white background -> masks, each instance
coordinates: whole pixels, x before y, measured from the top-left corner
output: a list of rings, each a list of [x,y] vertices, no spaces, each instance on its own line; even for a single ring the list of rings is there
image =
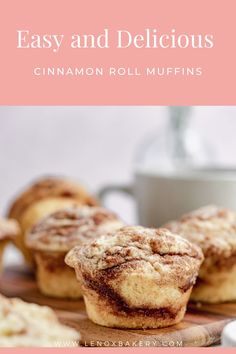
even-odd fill
[[[139,144],[150,135],[159,131],[167,123],[167,107],[0,107],[0,207],[2,214],[6,209],[9,201],[17,191],[33,179],[43,174],[58,174],[71,176],[79,179],[92,190],[96,191],[102,186],[108,183],[126,183],[132,181],[133,163],[135,153]],[[236,107],[195,107],[192,112],[191,127],[214,145],[221,159],[236,162]],[[127,219],[133,218],[133,214],[125,203],[119,211]]]
[[[5,213],[10,200],[19,190],[33,179],[41,175],[50,174],[68,175],[77,178],[95,192],[108,183],[128,183],[132,182],[134,156],[139,144],[150,135],[161,132],[167,122],[168,115],[166,107],[0,107],[0,213]],[[192,112],[191,127],[213,145],[219,156],[220,160],[236,164],[236,107],[195,107]],[[121,196],[114,196],[108,200],[108,206],[118,212],[125,221],[130,223],[135,221],[134,203]],[[19,261],[18,255],[9,248],[7,256],[8,263]]]

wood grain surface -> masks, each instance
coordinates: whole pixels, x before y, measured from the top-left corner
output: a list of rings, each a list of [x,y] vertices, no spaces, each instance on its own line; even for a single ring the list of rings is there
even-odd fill
[[[188,310],[183,321],[179,324],[168,328],[152,330],[129,330],[113,329],[99,326],[93,323],[88,319],[84,305],[83,300],[76,301],[55,299],[44,296],[39,293],[34,277],[30,272],[25,269],[10,268],[5,271],[0,278],[0,293],[10,297],[19,297],[28,302],[34,302],[43,305],[47,305],[55,309],[60,321],[79,330],[82,338],[81,344],[85,346],[178,346],[192,346],[197,347],[204,346],[208,346],[219,343],[223,327],[231,320],[236,318],[236,303],[229,303],[217,305],[189,304]]]

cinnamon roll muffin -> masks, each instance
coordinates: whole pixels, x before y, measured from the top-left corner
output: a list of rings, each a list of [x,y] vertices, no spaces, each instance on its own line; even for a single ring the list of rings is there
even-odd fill
[[[6,246],[9,241],[13,241],[18,235],[20,232],[19,226],[17,222],[15,220],[5,219],[0,218],[0,272],[2,268],[2,261],[4,250]]]
[[[184,316],[189,297],[203,259],[202,251],[195,245],[165,229],[150,229],[137,226],[135,227],[125,227],[109,236],[104,236],[82,247],[76,247],[68,253],[65,260],[68,265],[74,268],[83,293],[88,315],[92,321],[103,326],[125,328],[159,328],[173,325],[181,321]]]
[[[81,290],[74,273],[72,269],[65,264],[64,259],[67,252],[77,244],[79,248],[84,244],[105,234],[121,228],[123,224],[114,213],[100,207],[81,207],[79,208],[69,208],[58,211],[48,216],[35,225],[27,236],[26,244],[33,253],[36,261],[37,269],[37,279],[39,288],[43,294],[51,296],[60,297],[77,298],[81,297]]]
[[[32,264],[32,256],[27,248],[25,244],[25,236],[30,228],[43,217],[55,211],[65,207],[85,205],[92,206],[97,205],[97,202],[94,197],[89,194],[80,184],[65,178],[53,177],[46,177],[38,180],[31,185],[17,197],[9,209],[8,216],[17,220],[21,226],[22,232],[20,236],[16,240],[16,245],[22,252],[29,264]]]
[[[236,300],[236,213],[232,211],[214,206],[206,206],[183,216],[180,220],[171,222],[165,226],[173,232],[179,233],[179,234],[200,247],[204,253],[205,259],[200,269],[199,276],[191,296],[192,300],[212,303],[216,303]]]
[[[27,303],[15,298],[9,299],[0,295],[0,347],[73,347],[79,345],[80,334],[76,330],[60,324],[53,310],[48,307]]]

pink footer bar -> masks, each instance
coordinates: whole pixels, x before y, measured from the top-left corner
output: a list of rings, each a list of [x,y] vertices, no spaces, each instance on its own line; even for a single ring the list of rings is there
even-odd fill
[[[227,353],[231,354],[235,353],[235,349],[233,348],[214,347],[208,348],[133,348],[110,348],[112,347],[106,348],[85,348],[79,347],[81,348],[4,348],[0,348],[0,352],[11,354],[42,354],[40,353],[47,354],[55,354],[60,353],[71,354],[88,351],[91,352],[97,352],[105,354],[109,354],[113,353],[118,354],[122,351],[122,353],[127,353],[144,354],[148,353],[152,354],[161,353],[174,353],[172,352],[179,353],[189,354],[206,353],[212,352],[215,354]]]

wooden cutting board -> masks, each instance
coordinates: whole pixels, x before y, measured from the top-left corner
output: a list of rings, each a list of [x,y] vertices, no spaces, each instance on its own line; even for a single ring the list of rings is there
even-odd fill
[[[33,275],[24,269],[11,268],[6,270],[0,278],[0,293],[10,297],[19,297],[26,301],[50,306],[55,309],[61,322],[66,324],[79,330],[82,338],[82,344],[85,346],[196,346],[208,346],[219,343],[222,330],[225,325],[231,320],[236,317],[236,303],[230,303],[218,305],[202,305],[190,304],[184,319],[180,324],[163,329],[149,330],[125,330],[108,328],[96,325],[89,320],[86,313],[83,300],[78,301],[54,299],[41,295],[37,289],[36,283]]]

